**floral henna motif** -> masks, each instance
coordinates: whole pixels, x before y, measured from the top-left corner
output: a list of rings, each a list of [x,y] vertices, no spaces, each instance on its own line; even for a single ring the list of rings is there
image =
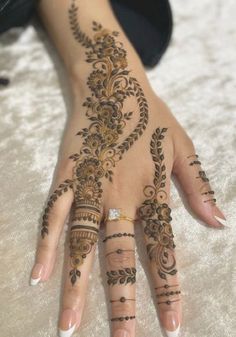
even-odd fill
[[[155,262],[158,274],[161,278],[167,280],[167,275],[174,275],[177,273],[176,266],[176,261],[174,255],[174,251],[175,245],[174,245],[172,229],[170,223],[172,219],[171,216],[171,210],[166,202],[167,195],[164,189],[166,184],[166,168],[164,164],[164,156],[162,148],[162,141],[167,130],[167,128],[157,128],[153,134],[150,145],[151,149],[151,153],[155,167],[155,171],[153,185],[147,185],[144,189],[144,194],[147,199],[142,204],[138,211],[140,219],[144,221],[145,223],[144,231],[150,242],[147,246],[147,252],[150,260]]]
[[[69,179],[66,180],[58,186],[58,188],[53,192],[48,201],[46,208],[45,208],[43,217],[41,233],[42,238],[44,238],[47,233],[48,235],[48,228],[49,224],[48,221],[49,213],[57,199],[64,193],[66,193],[69,189],[73,189],[73,181]]]
[[[91,96],[87,97],[83,105],[86,109],[86,116],[91,122],[88,128],[84,128],[76,134],[83,138],[82,147],[79,154],[73,154],[70,158],[76,162],[74,192],[75,190],[75,207],[74,220],[89,220],[99,225],[102,192],[101,179],[104,177],[112,182],[113,169],[117,161],[121,160],[123,155],[134,143],[142,134],[146,127],[148,120],[148,105],[142,89],[137,80],[129,75],[126,51],[125,51],[121,42],[117,41],[118,32],[112,32],[103,28],[101,24],[93,22],[93,29],[94,33],[93,38],[89,38],[85,33],[81,31],[77,16],[78,8],[75,4],[73,0],[69,11],[70,25],[75,39],[86,48],[86,62],[91,63],[93,70],[87,79],[87,84],[91,92]],[[123,131],[128,121],[132,119],[133,111],[123,112],[125,101],[132,96],[135,97],[139,110],[139,119],[133,131],[119,144],[119,138]]]
[[[90,90],[91,95],[85,99],[83,105],[86,109],[86,116],[90,122],[89,126],[80,130],[77,135],[83,138],[82,146],[79,153],[72,154],[69,158],[75,162],[73,177],[74,202],[73,206],[72,219],[73,222],[89,221],[98,226],[101,219],[102,190],[102,179],[105,178],[112,182],[113,169],[118,161],[121,160],[124,154],[139,138],[146,128],[148,121],[148,104],[142,89],[137,80],[131,76],[128,69],[127,54],[121,42],[117,40],[119,33],[105,29],[98,22],[93,22],[92,28],[94,33],[91,39],[81,29],[78,20],[78,8],[75,0],[73,0],[69,12],[69,18],[71,30],[76,41],[85,48],[86,62],[91,64],[92,71],[88,77],[87,81],[87,85]],[[133,102],[135,99],[138,109],[138,121],[132,132],[121,141],[119,139],[123,132],[127,124],[133,117],[133,111],[124,112],[124,103],[131,97]],[[72,264],[74,269],[71,272],[71,280],[73,285],[80,274],[78,268],[84,260],[80,258],[73,258]],[[72,258],[75,252],[79,252],[82,238],[77,235],[70,247]]]
[[[72,268],[70,272],[70,276],[72,285],[74,285],[77,279],[81,276],[81,272],[77,268],[82,265],[84,260],[88,254],[92,251],[93,246],[94,246],[98,239],[98,232],[97,228],[93,228],[89,226],[76,225],[71,227],[70,244],[70,260]]]

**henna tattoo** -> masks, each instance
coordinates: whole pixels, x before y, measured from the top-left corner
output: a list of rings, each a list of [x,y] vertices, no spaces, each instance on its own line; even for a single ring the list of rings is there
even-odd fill
[[[110,239],[125,237],[127,237],[134,238],[134,234],[130,233],[115,233],[115,234],[108,236],[102,241],[105,242]]]
[[[205,191],[201,192],[201,195],[214,195],[214,191],[210,190],[207,190],[206,191],[206,187],[207,185],[207,189],[209,188],[209,185],[206,183],[209,183],[209,180],[206,175],[205,171],[204,171],[200,169],[198,172],[199,175],[195,178],[197,179],[201,179],[204,184],[203,185],[201,189],[202,190],[204,190],[205,189]],[[189,166],[200,165],[201,165],[201,162],[198,160],[194,160],[189,163]],[[216,202],[216,199],[214,198],[210,198],[212,199],[203,200],[204,203],[209,202]],[[189,158],[194,157],[199,158],[199,156],[197,155],[191,155],[186,158]]]
[[[128,68],[127,55],[122,43],[117,38],[120,33],[103,28],[101,24],[96,22],[91,23],[94,34],[91,38],[82,31],[77,17],[78,11],[76,0],[72,0],[69,10],[69,21],[72,33],[76,41],[85,48],[86,62],[91,64],[92,70],[87,80],[87,85],[92,94],[84,100],[83,106],[86,110],[86,116],[90,122],[89,127],[79,130],[77,135],[82,137],[82,146],[79,152],[73,154],[68,158],[75,162],[73,173],[73,183],[70,179],[68,185],[74,192],[74,199],[72,217],[73,222],[89,221],[99,226],[101,216],[102,192],[102,177],[112,182],[113,169],[116,164],[145,131],[148,121],[148,104],[143,91],[136,78],[132,77]],[[71,233],[71,263],[73,268],[70,272],[72,285],[81,274],[77,267],[81,264],[84,258],[90,251],[96,238],[80,237],[81,233],[74,228]],[[135,99],[138,110],[138,120],[132,131],[121,142],[119,139],[133,115],[133,111],[123,111],[125,102],[131,97]],[[50,198],[43,220],[42,238],[48,233],[48,213],[53,203],[68,187],[61,186]]]
[[[212,194],[212,196],[215,192],[211,190],[212,191],[209,191],[201,193],[201,195],[203,195]]]
[[[195,160],[193,161],[189,164],[190,166],[197,165],[201,165],[201,162],[199,160]]]
[[[86,62],[91,64],[93,69],[87,80],[87,84],[91,92],[91,96],[86,98],[83,105],[86,109],[86,116],[91,122],[90,126],[79,131],[77,134],[83,138],[82,147],[79,154],[74,154],[69,157],[76,162],[74,192],[75,190],[75,209],[73,221],[88,220],[98,224],[100,220],[100,215],[102,191],[101,179],[104,177],[112,182],[113,168],[123,155],[142,134],[146,127],[148,120],[148,104],[142,89],[140,85],[136,79],[129,75],[127,56],[126,52],[121,42],[117,40],[119,33],[114,31],[113,32],[103,28],[101,24],[93,22],[93,27],[94,34],[92,38],[88,37],[81,29],[78,20],[78,8],[75,0],[73,0],[69,12],[69,19],[74,38],[79,43],[86,49]],[[133,131],[119,145],[119,138],[123,131],[128,121],[132,118],[133,112],[127,112],[123,113],[124,103],[131,96],[135,97],[139,112],[139,119]]]
[[[119,255],[124,253],[122,252],[134,252],[134,250],[132,249],[117,249],[117,250],[110,252],[105,255],[106,257],[112,254],[118,254]]]
[[[58,187],[51,195],[47,203],[47,205],[44,211],[43,219],[42,224],[41,235],[43,239],[47,233],[48,235],[48,228],[49,224],[48,221],[49,213],[57,199],[64,193],[66,193],[69,189],[73,189],[73,181],[69,179],[66,180],[58,186]]]
[[[88,254],[92,251],[93,246],[94,246],[98,239],[98,235],[96,231],[92,230],[88,231],[88,230],[85,231],[80,229],[76,229],[71,231],[70,242],[70,251],[71,265],[73,269],[70,272],[71,281],[72,285],[74,285],[77,279],[81,276],[81,272],[77,268],[82,265],[84,260]],[[81,226],[82,228],[86,226]]]
[[[135,319],[135,316],[125,316],[121,317],[116,317],[111,319],[112,323],[114,321],[125,321],[126,319],[126,321]]]
[[[121,285],[130,283],[133,284],[136,282],[136,269],[134,268],[123,268],[125,269],[120,269],[116,271],[111,271],[106,273],[108,277],[107,283],[109,284],[107,285],[112,285],[121,284]]]
[[[128,299],[124,297],[119,298],[121,299],[115,300],[110,300],[110,303],[120,302],[123,303],[127,301],[137,301],[134,299]]]
[[[171,210],[165,200],[167,199],[167,195],[164,189],[166,184],[166,168],[164,164],[164,156],[162,148],[162,141],[167,128],[157,128],[153,134],[150,144],[151,150],[150,150],[155,167],[155,173],[153,181],[153,185],[146,185],[144,189],[144,194],[147,199],[142,204],[138,211],[140,219],[144,221],[145,223],[144,231],[146,235],[152,242],[147,245],[147,252],[150,259],[156,263],[158,275],[163,279],[167,280],[167,275],[174,275],[177,273],[176,266],[176,261],[174,255],[174,250],[175,246],[173,240],[174,235],[173,235],[170,223],[171,219]]]
[[[71,230],[80,229],[85,229],[93,231],[97,233],[98,233],[99,229],[98,231],[98,228],[90,226],[82,225],[73,225],[71,228]]]
[[[161,302],[156,303],[158,304],[164,304],[171,305],[171,303],[180,301],[180,299],[175,299],[177,300],[169,300]]]
[[[209,180],[206,175],[205,171],[201,171],[203,170],[199,171],[199,176],[195,178],[199,178],[202,179],[203,182],[209,182]]]
[[[203,201],[204,203],[212,201],[215,203],[216,201],[216,199],[214,198],[206,200]]]
[[[167,289],[173,287],[178,287],[179,285],[178,284],[174,285],[170,285],[166,284],[164,286],[156,287],[155,286],[156,291],[158,289],[164,288]]]
[[[181,291],[171,291],[169,292],[161,293],[156,295],[157,297],[170,296],[181,294]]]

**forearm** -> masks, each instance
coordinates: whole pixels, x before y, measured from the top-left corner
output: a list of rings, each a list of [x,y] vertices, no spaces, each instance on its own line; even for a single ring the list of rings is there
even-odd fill
[[[57,49],[62,58],[68,72],[71,77],[76,79],[76,81],[81,78],[83,82],[91,70],[91,65],[86,60],[86,52],[89,48],[84,48],[83,43],[79,42],[76,35],[75,26],[71,21],[73,15],[77,17],[77,22],[79,30],[92,40],[95,33],[92,28],[94,21],[102,25],[104,29],[108,29],[110,32],[115,31],[119,32],[118,42],[123,44],[123,48],[127,54],[127,58],[129,69],[139,76],[140,81],[148,86],[148,82],[140,60],[136,52],[126,36],[114,15],[112,9],[108,0],[92,0],[88,1],[84,0],[79,1],[67,0],[59,0],[55,1],[41,0],[39,6],[39,14]],[[78,11],[76,12],[74,7],[78,7]]]

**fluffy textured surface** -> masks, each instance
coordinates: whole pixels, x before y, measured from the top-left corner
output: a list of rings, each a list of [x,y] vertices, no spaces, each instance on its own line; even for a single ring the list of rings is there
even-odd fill
[[[235,158],[236,138],[235,134],[236,122],[236,94],[235,43],[236,39],[235,20],[236,0],[216,0],[190,1],[174,0],[173,4],[175,27],[172,43],[162,62],[156,69],[147,72],[156,91],[171,107],[175,115],[192,137],[217,196],[218,203],[226,214],[231,229],[220,231],[207,228],[189,214],[183,205],[176,188],[172,187],[173,224],[183,293],[184,322],[181,331],[181,337],[232,337],[236,336],[235,309],[236,298],[235,243],[235,207],[236,191]],[[6,337],[51,337],[57,335],[57,320],[59,307],[65,231],[60,243],[57,262],[52,278],[46,283],[33,288],[29,286],[29,275],[33,263],[39,225],[38,220],[46,198],[56,159],[69,101],[65,86],[59,81],[61,66],[45,35],[38,26],[31,25],[24,29],[11,30],[0,37],[0,75],[10,76],[11,82],[10,87],[0,90],[1,127],[0,134],[1,233],[0,239],[1,267],[1,292],[0,335]],[[87,304],[80,331],[77,336],[86,337],[109,336],[109,324],[103,275],[102,248],[100,244],[90,281]],[[146,258],[139,232],[137,267],[137,337],[162,336],[153,301],[146,277]]]

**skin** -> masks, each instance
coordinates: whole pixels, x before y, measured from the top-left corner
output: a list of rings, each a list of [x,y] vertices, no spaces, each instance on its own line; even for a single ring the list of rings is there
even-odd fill
[[[104,225],[106,229],[106,236],[110,236],[116,233],[134,233],[134,225],[142,225],[144,229],[144,237],[147,245],[157,243],[148,233],[147,226],[148,216],[140,216],[140,210],[143,204],[149,198],[145,194],[145,186],[154,186],[156,163],[151,153],[151,141],[156,129],[165,130],[160,147],[162,152],[165,177],[163,188],[156,186],[156,193],[163,189],[164,200],[157,204],[169,203],[170,179],[172,174],[176,176],[190,206],[195,214],[210,227],[217,229],[224,228],[213,216],[225,217],[213,200],[205,202],[213,197],[203,193],[211,190],[209,182],[198,177],[202,169],[199,163],[191,164],[194,160],[198,160],[193,143],[184,130],[176,120],[167,106],[153,91],[148,81],[140,60],[115,18],[107,0],[76,1],[79,10],[76,16],[80,25],[89,37],[93,38],[94,33],[91,28],[93,20],[97,22],[110,32],[118,31],[120,36],[115,38],[123,44],[123,48],[127,53],[127,68],[138,82],[141,87],[148,105],[148,123],[142,134],[116,164],[112,168],[112,182],[104,177],[101,180],[101,210],[99,222],[95,224],[88,220],[72,221],[72,225],[79,224],[98,228]],[[77,162],[68,158],[73,154],[79,153],[83,146],[83,137],[74,135],[84,128],[89,128],[91,122],[86,114],[86,109],[83,105],[87,97],[91,97],[91,91],[87,84],[88,78],[92,71],[92,64],[87,62],[85,54],[86,50],[73,36],[68,14],[72,1],[64,0],[51,1],[41,0],[38,8],[40,16],[65,65],[72,92],[72,112],[69,118],[51,188],[50,195],[58,189],[67,180],[71,186],[57,197],[47,213],[47,225],[48,233],[40,237],[37,249],[35,265],[30,276],[35,279],[40,277],[42,281],[47,281],[52,273],[55,262],[57,247],[64,224],[70,212],[80,180],[75,181],[74,168]],[[69,247],[61,312],[59,322],[59,329],[66,330],[74,324],[79,328],[86,298],[87,285],[96,246],[96,239],[89,252],[77,269],[80,275],[73,284],[70,274],[72,266],[70,254],[73,248]],[[130,237],[112,238],[104,242],[106,263],[108,272],[128,268],[135,268],[135,239]],[[158,304],[160,322],[164,328],[170,331],[174,331],[182,321],[181,300],[169,304]],[[170,274],[164,272],[164,277],[159,274],[160,266],[155,258],[150,258],[150,271],[153,277],[153,287],[162,287],[167,284],[174,285],[174,292],[180,290],[177,271]],[[135,283],[128,282],[126,285],[118,283],[108,286],[111,300],[116,300],[122,297],[129,299],[135,299]],[[125,125],[121,138],[127,137],[135,127],[139,118],[137,103],[133,98],[126,100],[122,113],[133,111],[132,117]],[[111,303],[111,318],[135,315],[135,301],[128,300],[124,303],[117,301]],[[131,337],[135,337],[135,319],[112,322],[112,337],[118,337],[125,332]],[[124,220],[115,223],[111,221],[102,222],[103,217],[108,213],[109,208],[121,208],[126,215],[132,218],[140,218],[134,223]],[[165,301],[172,298],[165,298],[159,297],[156,302]],[[174,250],[169,249],[170,253],[176,261]],[[116,254],[117,249],[125,250],[122,254]],[[180,295],[176,295],[174,299],[180,299]],[[162,288],[157,293],[164,292]],[[176,263],[173,269],[177,269]]]

